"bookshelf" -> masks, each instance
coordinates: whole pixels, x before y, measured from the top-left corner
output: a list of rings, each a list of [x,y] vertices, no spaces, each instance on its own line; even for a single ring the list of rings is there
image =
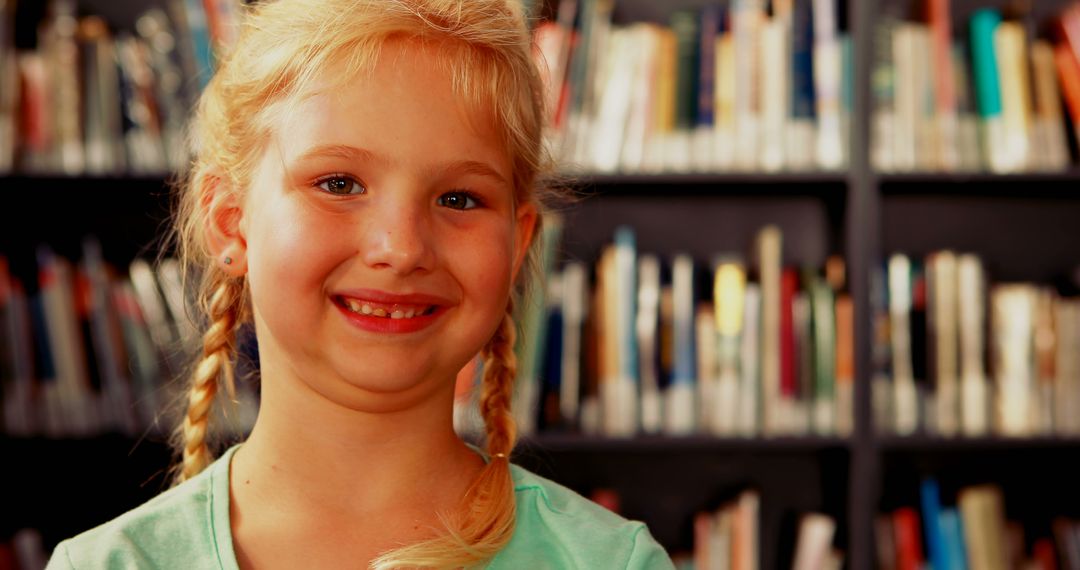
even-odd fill
[[[714,508],[748,485],[761,490],[761,568],[780,568],[792,559],[798,513],[822,511],[838,521],[834,545],[844,551],[847,569],[876,568],[874,521],[878,512],[919,505],[918,486],[922,478],[935,475],[950,498],[965,486],[992,481],[1004,487],[1007,509],[1032,533],[1046,533],[1052,516],[1080,516],[1080,502],[1074,483],[1080,439],[1056,436],[951,438],[891,435],[875,430],[872,400],[871,268],[881,266],[892,252],[903,251],[916,258],[943,248],[978,251],[996,280],[1055,281],[1080,261],[1071,244],[1080,243],[1080,176],[1074,140],[1069,168],[1064,171],[1008,174],[907,172],[878,172],[871,166],[873,36],[875,23],[887,13],[906,17],[918,0],[839,0],[839,19],[854,45],[849,155],[846,168],[829,171],[579,175],[574,185],[585,199],[564,211],[563,259],[594,262],[620,223],[635,227],[639,250],[667,255],[684,250],[703,262],[722,249],[749,252],[754,232],[771,222],[784,232],[784,262],[822,266],[827,255],[838,253],[846,258],[848,283],[855,305],[855,429],[849,437],[776,437],[745,439],[702,436],[612,438],[541,432],[522,441],[518,463],[584,493],[603,488],[619,493],[623,514],[646,521],[659,541],[675,552],[692,547],[694,512]],[[162,487],[169,453],[160,434],[138,441],[115,434],[82,439],[0,438],[0,454],[29,469],[0,473],[0,488],[20,490],[0,521],[0,539],[26,524],[41,528],[46,546],[116,515],[152,497]],[[164,176],[78,176],[11,174],[0,177],[5,196],[0,213],[0,251],[9,257],[12,273],[33,284],[35,245],[46,240],[60,256],[78,260],[85,233],[100,237],[107,260],[122,268],[137,257],[151,257],[170,207]],[[672,12],[717,3],[710,0],[617,0],[612,18],[617,23],[644,21],[667,23]],[[79,1],[80,10],[100,14],[120,30],[133,28],[134,7],[165,4],[164,0]],[[976,8],[1005,6],[1005,0],[952,0],[953,32],[959,38]],[[1043,22],[1069,1],[1029,1],[1034,22]],[[19,16],[32,21],[42,16],[28,9]]]

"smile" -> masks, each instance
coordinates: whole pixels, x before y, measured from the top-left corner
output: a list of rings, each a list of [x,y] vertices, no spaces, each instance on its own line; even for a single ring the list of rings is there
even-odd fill
[[[432,314],[436,310],[436,305],[418,305],[398,303],[391,304],[360,300],[342,297],[337,297],[339,305],[357,314],[390,319],[410,319]]]

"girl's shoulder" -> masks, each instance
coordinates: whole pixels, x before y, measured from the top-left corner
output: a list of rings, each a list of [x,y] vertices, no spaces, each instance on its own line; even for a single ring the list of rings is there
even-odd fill
[[[492,561],[488,568],[582,568],[597,569],[652,568],[663,569],[674,568],[671,560],[643,523],[629,520],[601,506],[570,489],[516,465],[510,465],[516,496],[516,527],[511,541]]]
[[[132,567],[175,568],[220,568],[221,564],[218,547],[222,537],[214,522],[228,513],[227,493],[221,501],[220,486],[224,484],[226,494],[228,482],[227,461],[234,447],[201,473],[187,481],[163,492],[145,503],[107,522],[59,543],[51,556],[46,570],[77,568],[128,568]]]

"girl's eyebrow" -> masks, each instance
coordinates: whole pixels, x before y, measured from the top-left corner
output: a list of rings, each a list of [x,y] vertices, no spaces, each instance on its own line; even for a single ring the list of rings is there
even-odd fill
[[[296,160],[301,161],[317,158],[330,157],[364,161],[386,166],[392,165],[392,161],[386,157],[368,150],[344,144],[326,144],[313,147],[298,156]],[[440,177],[450,175],[464,175],[471,174],[489,177],[504,185],[509,185],[507,179],[488,163],[474,160],[457,160],[431,167],[425,171],[425,175],[432,177]]]

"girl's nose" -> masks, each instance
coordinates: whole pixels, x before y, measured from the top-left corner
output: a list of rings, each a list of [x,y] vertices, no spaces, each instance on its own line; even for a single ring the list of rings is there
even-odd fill
[[[430,216],[430,211],[421,200],[404,196],[383,195],[382,199],[375,200],[373,206],[364,212],[365,218],[362,223],[364,237],[361,244],[361,254],[366,264],[374,268],[390,270],[399,275],[407,275],[417,271],[430,270],[434,264],[434,251],[432,247],[432,225],[434,221]]]

